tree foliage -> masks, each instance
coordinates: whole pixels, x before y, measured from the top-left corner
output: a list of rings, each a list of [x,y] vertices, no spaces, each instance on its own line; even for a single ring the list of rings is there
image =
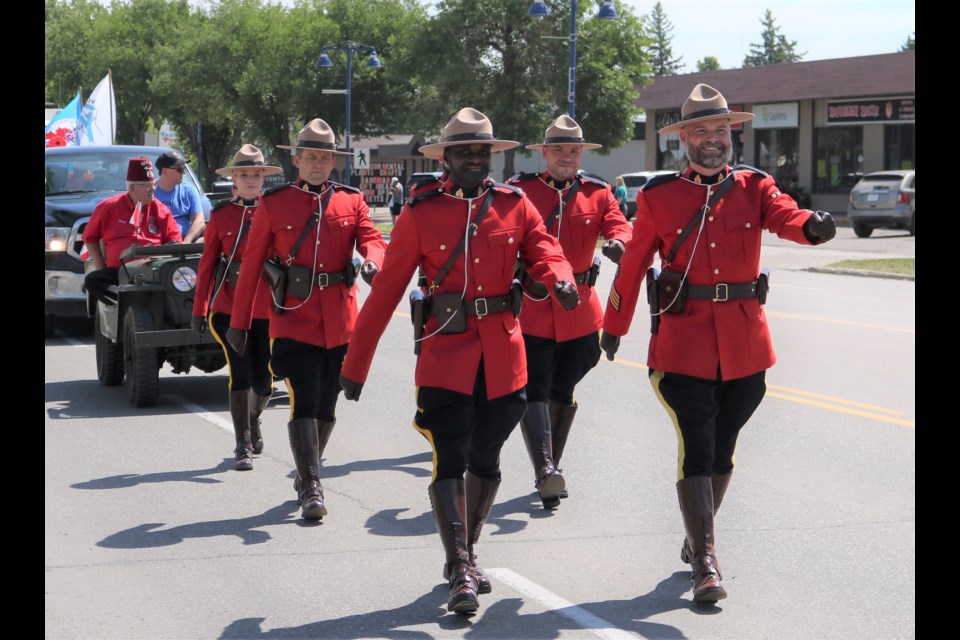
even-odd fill
[[[800,61],[807,52],[797,53],[796,49],[797,41],[787,41],[786,36],[779,34],[780,28],[776,22],[770,9],[766,9],[765,16],[760,20],[763,27],[761,44],[751,43],[749,54],[744,57],[743,67],[752,67],[795,62]]]
[[[706,56],[696,63],[697,72],[717,71],[721,69],[720,63],[716,57],[712,56]]]
[[[901,46],[900,51],[915,50],[915,31],[913,34],[907,37],[905,44]]]
[[[649,48],[651,58],[652,74],[657,77],[677,74],[683,69],[682,57],[674,57],[671,44],[672,36],[670,35],[674,27],[665,14],[662,4],[659,0],[645,21],[652,42]]]

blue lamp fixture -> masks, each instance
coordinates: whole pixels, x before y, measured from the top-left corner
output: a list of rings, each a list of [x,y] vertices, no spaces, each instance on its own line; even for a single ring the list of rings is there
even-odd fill
[[[346,97],[345,145],[344,151],[350,154],[351,148],[350,136],[351,132],[351,99],[352,77],[352,60],[354,51],[370,54],[365,67],[370,68],[381,68],[382,66],[374,47],[351,41],[347,41],[334,45],[327,45],[322,47],[320,56],[315,63],[320,69],[333,67],[333,63],[328,54],[328,49],[345,51],[347,60],[346,73],[346,88],[344,92]],[[351,181],[351,167],[352,155],[346,155],[345,160],[345,170],[344,183],[349,185]]]
[[[577,0],[570,0],[571,9],[570,18],[569,53],[568,107],[568,114],[571,118],[575,118],[576,57],[576,34]],[[611,0],[604,0],[601,4],[597,17],[603,19],[618,19],[618,15]],[[528,15],[541,17],[550,15],[550,10],[542,0],[535,0],[529,9]]]

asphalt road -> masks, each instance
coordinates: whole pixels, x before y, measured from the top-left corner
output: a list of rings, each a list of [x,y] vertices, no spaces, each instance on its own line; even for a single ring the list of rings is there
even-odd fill
[[[360,403],[342,401],[322,472],[330,514],[318,525],[300,521],[292,488],[293,466],[285,431],[289,405],[281,385],[264,418],[265,449],[251,472],[234,472],[225,373],[177,375],[163,371],[159,406],[139,410],[128,405],[123,387],[104,388],[96,382],[93,344],[86,325],[65,323],[45,345],[45,638],[133,639],[138,638],[437,638],[878,639],[915,637],[915,282],[810,271],[847,257],[914,256],[915,238],[887,231],[859,240],[844,228],[835,242],[819,247],[782,246],[772,236],[763,256],[774,275],[767,310],[779,362],[767,373],[768,395],[740,437],[735,475],[717,522],[718,553],[729,598],[713,606],[692,605],[687,570],[678,557],[683,534],[675,491],[676,439],[645,378],[647,327],[639,317],[613,363],[603,360],[577,388],[581,406],[563,464],[572,496],[553,514],[540,509],[522,440],[516,432],[502,452],[503,483],[477,550],[495,588],[472,618],[446,614],[440,546],[426,493],[432,466],[428,447],[410,425],[414,408],[412,330],[402,305],[386,330]],[[614,269],[605,263],[598,288],[605,298]]]

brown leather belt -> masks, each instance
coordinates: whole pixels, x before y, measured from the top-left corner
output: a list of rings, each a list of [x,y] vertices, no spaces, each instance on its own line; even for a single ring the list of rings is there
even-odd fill
[[[499,313],[507,311],[512,311],[513,305],[512,297],[509,293],[505,295],[483,298],[478,298],[468,301],[464,301],[464,312],[469,317],[482,317],[491,314]]]
[[[344,283],[346,278],[347,269],[351,269],[353,265],[349,265],[346,269],[336,272],[317,272],[314,277],[314,284],[319,287],[322,288],[335,284]]]
[[[757,281],[744,283],[718,283],[714,285],[696,285],[690,284],[686,285],[688,299],[700,299],[711,300],[717,302],[724,302],[729,300],[753,298],[757,297]]]
[[[526,288],[528,293],[535,296],[542,297],[547,296],[548,292],[546,286],[539,282],[528,277]],[[580,273],[574,275],[574,279],[577,284],[586,284],[589,282],[590,270]]]

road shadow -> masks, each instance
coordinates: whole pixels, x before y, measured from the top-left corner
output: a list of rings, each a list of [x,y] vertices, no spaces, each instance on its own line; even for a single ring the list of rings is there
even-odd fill
[[[143,474],[122,474],[95,479],[71,485],[73,489],[96,490],[130,488],[145,484],[176,482],[187,482],[205,484],[220,483],[224,480],[208,476],[218,475],[233,470],[235,462],[233,458],[228,458],[215,467],[203,469],[162,472]]]

